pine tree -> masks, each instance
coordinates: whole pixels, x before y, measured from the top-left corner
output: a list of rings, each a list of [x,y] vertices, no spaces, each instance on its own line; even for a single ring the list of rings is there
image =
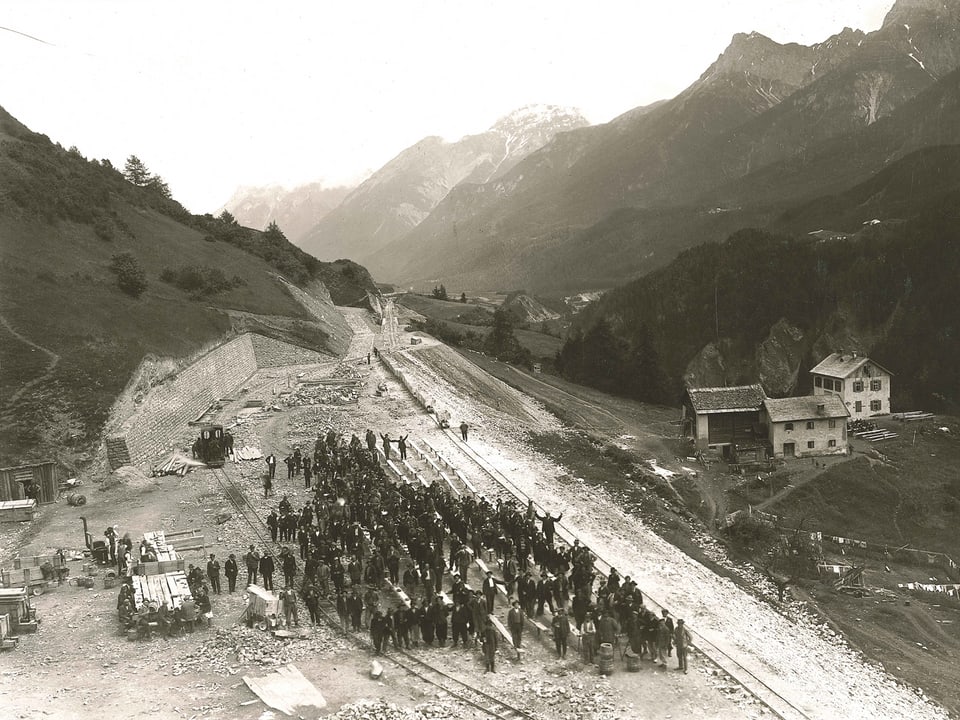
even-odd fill
[[[145,164],[135,155],[131,155],[127,159],[125,164],[123,173],[125,178],[132,184],[142,187],[147,185],[151,179],[151,175]]]

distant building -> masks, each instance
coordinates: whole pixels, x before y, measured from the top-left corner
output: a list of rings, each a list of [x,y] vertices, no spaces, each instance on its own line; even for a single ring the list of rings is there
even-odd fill
[[[763,403],[766,397],[762,387],[758,384],[741,386],[701,388],[686,388],[681,413],[681,428],[684,436],[692,438],[699,449],[713,448],[720,449],[727,455],[738,445],[752,446],[764,438],[760,416]]]
[[[778,399],[765,398],[760,420],[767,428],[768,438],[774,457],[800,457],[845,454],[847,450],[847,439],[846,422],[850,414],[840,396],[829,394]]]
[[[855,419],[860,419],[891,412],[890,401],[892,373],[868,358],[854,353],[832,353],[810,371],[813,379],[813,396],[833,395],[842,399],[851,417]]]

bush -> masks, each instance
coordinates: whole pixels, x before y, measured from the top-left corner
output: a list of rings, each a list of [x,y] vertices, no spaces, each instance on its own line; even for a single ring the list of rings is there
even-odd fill
[[[184,266],[179,269],[165,268],[159,276],[162,281],[175,286],[189,293],[191,298],[196,300],[241,286],[247,283],[240,275],[235,275],[232,279],[228,279],[220,269],[203,265],[201,266]]]
[[[111,257],[110,271],[116,275],[118,287],[124,292],[132,297],[137,298],[144,292],[148,285],[145,272],[131,253],[123,252]]]

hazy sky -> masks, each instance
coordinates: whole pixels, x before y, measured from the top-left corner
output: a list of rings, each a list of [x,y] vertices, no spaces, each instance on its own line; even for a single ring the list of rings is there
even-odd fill
[[[108,158],[118,167],[133,153],[167,181],[175,197],[196,213],[214,211],[241,185],[357,182],[423,136],[440,135],[451,140],[482,131],[511,110],[534,102],[578,107],[592,123],[604,122],[632,108],[674,95],[693,82],[724,49],[735,32],[759,31],[781,42],[815,43],[848,26],[868,31],[878,28],[894,0],[544,0],[448,0],[355,0],[296,2],[81,0],[4,0],[0,7],[0,105],[31,128],[68,147],[75,144],[87,158]]]

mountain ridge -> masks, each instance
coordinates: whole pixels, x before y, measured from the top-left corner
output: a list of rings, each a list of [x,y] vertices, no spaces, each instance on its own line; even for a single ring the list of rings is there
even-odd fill
[[[452,188],[462,183],[483,183],[509,172],[517,162],[556,135],[586,125],[586,121],[579,112],[554,106],[526,106],[500,119],[487,131],[448,143],[438,136],[428,136],[402,151],[354,190],[340,205],[320,221],[300,244],[315,255],[326,258],[347,257],[363,260],[374,273],[390,265],[380,252],[384,247],[423,220]]]
[[[830,147],[834,154],[832,175],[855,183],[881,168],[874,164],[852,173],[841,167],[844,152],[856,152],[864,132],[949,74],[944,69],[960,66],[960,16],[954,8],[943,14],[928,13],[929,4],[895,6],[895,10],[913,21],[909,29],[892,22],[869,34],[847,28],[814,45],[779,44],[757,33],[737,34],[723,53],[688,89],[644,114],[626,113],[607,124],[562,134],[492,183],[456,187],[418,226],[384,250],[391,259],[388,280],[412,284],[435,278],[472,288],[527,287],[535,291],[555,291],[561,258],[574,259],[585,280],[578,288],[574,277],[564,281],[565,291],[606,287],[663,264],[681,248],[737,230],[737,213],[744,224],[767,223],[795,202],[791,183],[778,184],[772,169],[800,166]],[[577,248],[578,238],[613,229],[618,238],[629,230],[613,228],[611,217],[629,218],[652,212],[661,216],[653,225],[635,227],[641,233],[627,262],[614,262],[612,248],[596,254],[609,264],[601,268]],[[764,178],[761,203],[746,191],[753,176]],[[655,248],[646,249],[644,237],[654,236]],[[673,224],[664,219],[671,213],[682,216]],[[728,214],[722,219],[712,214],[714,209]],[[813,178],[807,192],[817,192]],[[632,248],[616,239],[626,253]]]

